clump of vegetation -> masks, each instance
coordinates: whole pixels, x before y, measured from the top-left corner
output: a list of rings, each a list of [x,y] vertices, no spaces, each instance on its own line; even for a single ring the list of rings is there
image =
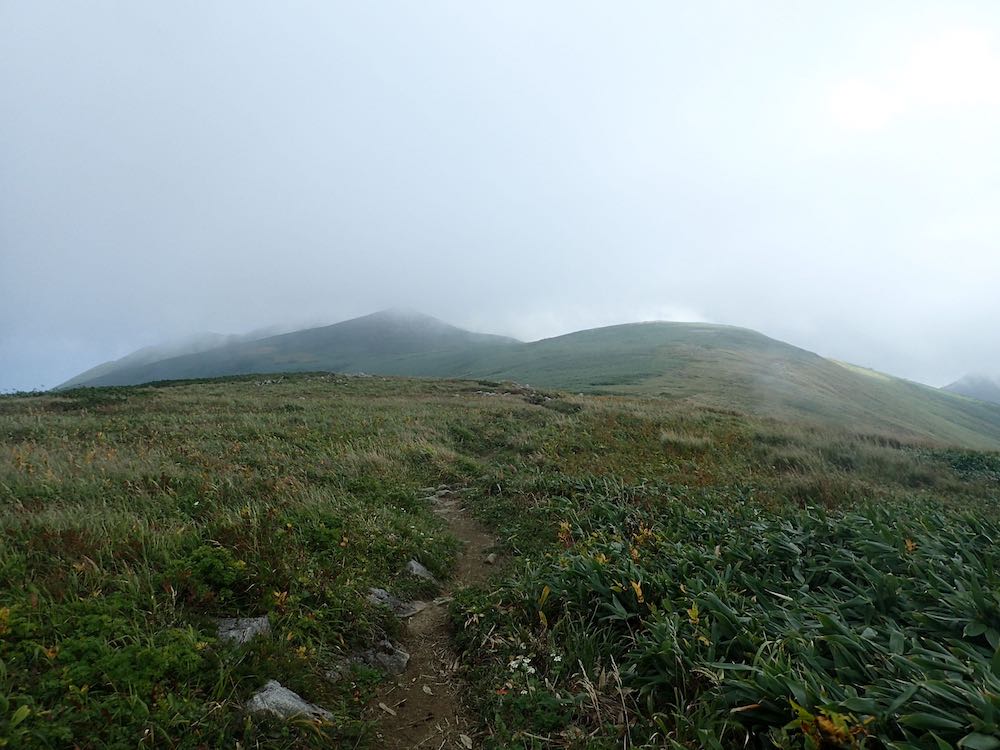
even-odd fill
[[[578,707],[561,727],[531,726],[533,734],[576,726],[616,736],[627,733],[636,745],[691,747],[938,747],[938,741],[979,748],[1000,731],[1000,557],[992,541],[1000,537],[998,520],[921,502],[890,507],[869,505],[831,511],[816,507],[765,510],[755,504],[731,504],[713,493],[679,494],[667,487],[593,485],[572,497],[574,513],[557,528],[555,549],[524,565],[491,596],[467,599],[462,613],[465,644],[472,654],[493,654],[495,686],[503,692],[504,662],[516,657],[538,666],[533,690]],[[600,724],[583,685],[614,667],[621,684],[605,682],[606,700],[633,707],[621,721]],[[506,693],[493,709],[506,725],[524,709]]]
[[[488,743],[501,747],[640,747],[796,747],[995,748],[1000,619],[997,508],[1000,455],[824,430],[666,400],[567,396],[507,384],[425,381],[304,374],[261,385],[259,377],[0,398],[0,731],[9,747],[91,746],[282,747],[370,746],[374,736],[365,708],[378,674],[362,670],[333,682],[325,674],[338,659],[398,627],[364,600],[369,585],[409,595],[429,595],[431,588],[399,574],[411,557],[445,578],[458,548],[418,491],[442,483],[466,485],[474,511],[495,529],[512,562],[491,585],[459,593],[452,610]],[[246,715],[245,700],[271,677],[334,713],[334,722],[316,726]],[[216,639],[216,617],[266,615],[272,634],[239,647]]]
[[[750,420],[724,413],[678,410],[618,400],[577,421],[574,433],[561,433],[548,443],[547,460],[495,454],[496,471],[479,483],[478,507],[520,556],[505,582],[486,591],[465,593],[455,611],[456,628],[480,684],[480,707],[494,731],[496,746],[569,747],[689,747],[882,748],[1000,747],[1000,562],[996,550],[1000,488],[989,471],[999,456]],[[563,706],[563,712],[537,718],[523,703]],[[530,674],[509,667],[530,664]]]
[[[670,450],[682,453],[685,452],[701,452],[708,448],[711,444],[711,439],[705,435],[694,434],[685,431],[671,430],[663,429],[660,434],[660,441],[664,446]]]

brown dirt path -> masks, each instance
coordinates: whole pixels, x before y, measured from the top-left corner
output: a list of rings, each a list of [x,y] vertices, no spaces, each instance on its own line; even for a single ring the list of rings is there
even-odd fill
[[[402,646],[411,655],[405,673],[384,683],[372,703],[372,711],[379,716],[378,742],[380,747],[392,750],[423,748],[435,750],[476,747],[475,728],[477,723],[464,705],[463,699],[466,687],[458,673],[460,663],[451,641],[448,608],[452,590],[483,581],[492,569],[486,562],[487,553],[496,542],[462,505],[460,491],[441,489],[434,501],[434,511],[446,522],[451,533],[466,545],[457,560],[454,573],[441,596],[407,621]]]

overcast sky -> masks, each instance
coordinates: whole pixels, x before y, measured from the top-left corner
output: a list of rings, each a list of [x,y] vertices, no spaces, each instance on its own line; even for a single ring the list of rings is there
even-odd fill
[[[86,368],[149,344],[201,331],[244,332],[263,326],[328,323],[395,305],[415,308],[461,326],[532,339],[598,325],[648,319],[701,320],[746,326],[829,356],[940,386],[969,371],[1000,372],[1000,2],[938,2],[710,2],[469,2],[63,2],[0,0],[0,389],[51,387]]]

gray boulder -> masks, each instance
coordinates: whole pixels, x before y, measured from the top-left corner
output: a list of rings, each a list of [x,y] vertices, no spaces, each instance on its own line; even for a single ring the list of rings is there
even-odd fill
[[[221,618],[217,620],[218,629],[217,636],[220,640],[230,641],[240,644],[245,644],[259,635],[266,635],[270,633],[270,624],[267,616],[253,618]]]
[[[259,691],[250,698],[246,705],[247,710],[254,713],[261,712],[269,713],[283,719],[302,717],[315,721],[333,721],[333,715],[328,711],[318,706],[307,702],[294,692],[284,687],[276,681],[270,679]]]
[[[328,680],[335,681],[349,677],[352,665],[364,665],[394,675],[402,674],[405,670],[410,658],[409,654],[385,638],[375,644],[372,648],[357,652],[338,661],[325,673]]]
[[[374,606],[380,606],[388,608],[398,617],[405,618],[409,617],[426,608],[427,604],[421,601],[417,601],[405,602],[394,596],[384,589],[378,588],[370,588],[366,598],[368,602]]]
[[[431,574],[429,570],[416,560],[412,559],[405,565],[405,571],[410,574],[433,582],[437,585],[439,583],[435,577]]]
[[[410,658],[409,654],[388,640],[384,639],[375,644],[373,648],[360,653],[357,658],[367,665],[393,675],[403,674]]]

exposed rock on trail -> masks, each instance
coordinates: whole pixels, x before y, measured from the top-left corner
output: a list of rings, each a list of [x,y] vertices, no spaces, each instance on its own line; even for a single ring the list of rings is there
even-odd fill
[[[405,572],[417,577],[439,584],[436,578],[431,574],[429,570],[416,560],[411,559],[407,564],[405,568]]]
[[[330,721],[334,718],[330,712],[303,699],[296,693],[284,687],[278,682],[270,679],[258,692],[253,695],[247,703],[247,710],[251,712],[261,712],[270,713],[282,719],[289,719],[301,717],[316,721]]]
[[[467,750],[475,745],[472,739],[476,723],[463,704],[465,686],[458,674],[460,663],[450,638],[448,608],[451,590],[483,581],[491,570],[486,561],[487,552],[496,542],[463,507],[458,492],[446,487],[439,487],[428,501],[433,503],[434,511],[448,524],[449,530],[466,545],[457,560],[453,575],[441,596],[408,619],[402,646],[411,654],[405,674],[384,684],[372,704],[374,712],[381,714],[379,730],[380,746],[392,750],[408,748],[462,748]]]
[[[413,601],[403,601],[381,588],[370,588],[367,598],[368,602],[375,606],[381,606],[386,607],[392,611],[397,617],[404,618],[410,617],[428,606],[426,602],[417,600]]]
[[[404,672],[411,656],[402,648],[387,639],[381,639],[371,648],[360,651],[338,661],[326,674],[327,678],[332,681],[336,681],[348,674],[352,665],[357,664],[363,664],[391,675],[397,675]]]
[[[364,662],[389,674],[396,675],[404,672],[411,657],[408,653],[388,640],[384,639],[375,644],[374,648],[365,651],[360,657]]]

